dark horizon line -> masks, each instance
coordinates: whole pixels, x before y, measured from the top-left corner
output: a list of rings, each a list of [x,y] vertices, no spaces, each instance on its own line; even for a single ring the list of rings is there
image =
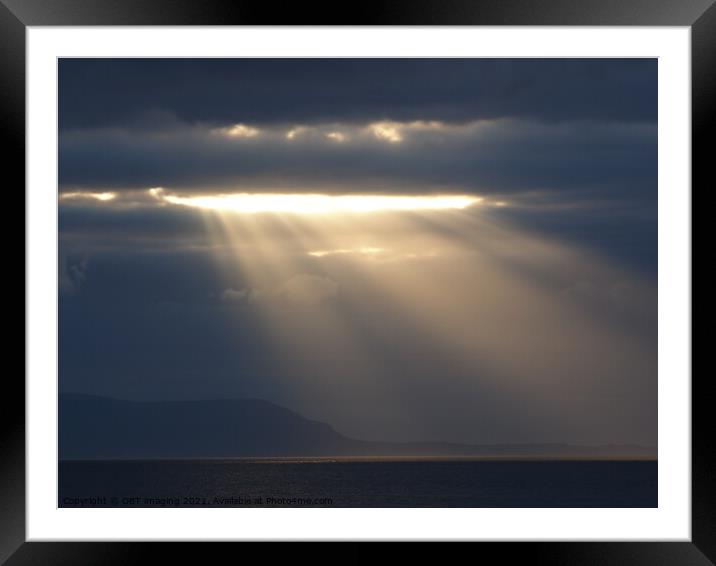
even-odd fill
[[[408,456],[379,455],[371,456],[264,456],[210,457],[146,457],[142,458],[132,457],[124,458],[120,457],[110,458],[58,458],[58,464],[68,463],[125,462],[129,463],[154,462],[239,461],[246,463],[264,464],[279,463],[285,464],[296,463],[332,463],[417,462],[425,461],[432,462],[457,462],[461,461],[530,463],[569,462],[658,462],[658,457],[642,456],[552,456],[548,455],[538,456],[445,456],[424,456],[420,455]]]

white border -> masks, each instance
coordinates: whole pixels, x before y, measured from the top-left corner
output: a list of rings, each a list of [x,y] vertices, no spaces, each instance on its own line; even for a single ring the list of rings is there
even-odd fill
[[[690,540],[690,28],[309,28],[155,28],[151,27],[43,28],[27,29],[27,282],[27,540],[85,540],[386,539],[565,540]],[[56,441],[57,222],[56,217],[57,158],[56,59],[60,56],[128,57],[325,56],[448,57],[457,56],[588,57],[659,57],[659,509],[79,509],[57,508]]]

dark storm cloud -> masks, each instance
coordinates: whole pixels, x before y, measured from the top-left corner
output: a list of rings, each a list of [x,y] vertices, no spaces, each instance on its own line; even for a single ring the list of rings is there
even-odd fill
[[[59,232],[66,242],[77,241],[83,242],[85,249],[106,244],[114,247],[118,244],[125,246],[142,242],[143,246],[180,247],[188,242],[195,244],[206,238],[206,226],[200,215],[188,209],[178,208],[169,209],[160,207],[149,208],[145,207],[130,208],[119,211],[110,207],[74,207],[60,206],[58,216]]]
[[[279,59],[59,59],[59,113],[61,130],[110,126],[145,127],[147,118],[156,124],[164,123],[165,114],[187,122],[313,123],[317,122],[430,119],[459,122],[507,117],[543,120],[577,120],[582,119],[656,122],[657,105],[657,60],[649,59]]]
[[[654,198],[656,185],[656,155],[657,61],[645,59],[61,59],[59,66],[59,109],[60,121],[59,174],[62,190],[166,187],[172,190],[290,190],[414,192],[441,190],[460,190],[480,193],[557,192],[567,201],[595,201],[617,198],[640,202]],[[445,124],[443,129],[406,131],[403,142],[392,144],[365,134],[370,125],[385,120],[401,122],[403,128],[413,122]],[[217,128],[243,123],[260,133],[245,139],[217,135]],[[310,131],[288,141],[286,133],[297,126],[308,126]],[[334,129],[350,141],[339,144],[324,137]]]
[[[562,241],[575,243],[586,249],[595,250],[603,256],[627,266],[652,278],[657,277],[658,259],[658,234],[657,207],[655,202],[641,202],[594,209],[587,208],[569,213],[563,210],[542,210],[536,211],[516,208],[499,210],[499,215],[506,220],[524,229]]]
[[[653,196],[656,185],[656,126],[643,124],[573,122],[554,124],[501,120],[454,128],[449,126],[404,132],[401,143],[390,143],[365,134],[365,126],[331,125],[348,140],[340,143],[309,132],[294,140],[285,139],[285,131],[271,130],[246,139],[231,139],[206,129],[182,127],[164,134],[107,130],[63,134],[60,146],[60,182],[64,187],[143,188],[158,186],[196,191],[236,188],[240,190],[270,188],[289,190],[418,192],[446,188],[485,194],[541,190],[560,191],[570,200],[610,198],[643,199]]]

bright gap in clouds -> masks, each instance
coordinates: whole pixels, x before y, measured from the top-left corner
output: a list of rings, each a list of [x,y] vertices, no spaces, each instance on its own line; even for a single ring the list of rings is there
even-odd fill
[[[102,192],[98,193],[86,192],[67,192],[60,195],[60,200],[70,200],[74,199],[83,200],[89,200],[108,201],[112,200],[116,198],[116,193],[110,192]]]
[[[150,189],[153,196],[167,203],[210,210],[241,213],[259,213],[266,212],[312,214],[377,212],[383,211],[436,210],[462,209],[480,202],[483,198],[464,195],[419,196],[377,195],[337,195],[315,194],[257,194],[245,193],[193,196],[184,197],[166,194],[163,189]]]

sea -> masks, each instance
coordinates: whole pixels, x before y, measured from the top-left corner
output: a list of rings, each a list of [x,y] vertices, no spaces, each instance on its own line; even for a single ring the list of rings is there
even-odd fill
[[[657,507],[657,461],[546,461],[411,459],[293,459],[122,460],[64,461],[59,462],[59,507],[348,507],[517,508],[521,507],[542,508],[608,508]]]

